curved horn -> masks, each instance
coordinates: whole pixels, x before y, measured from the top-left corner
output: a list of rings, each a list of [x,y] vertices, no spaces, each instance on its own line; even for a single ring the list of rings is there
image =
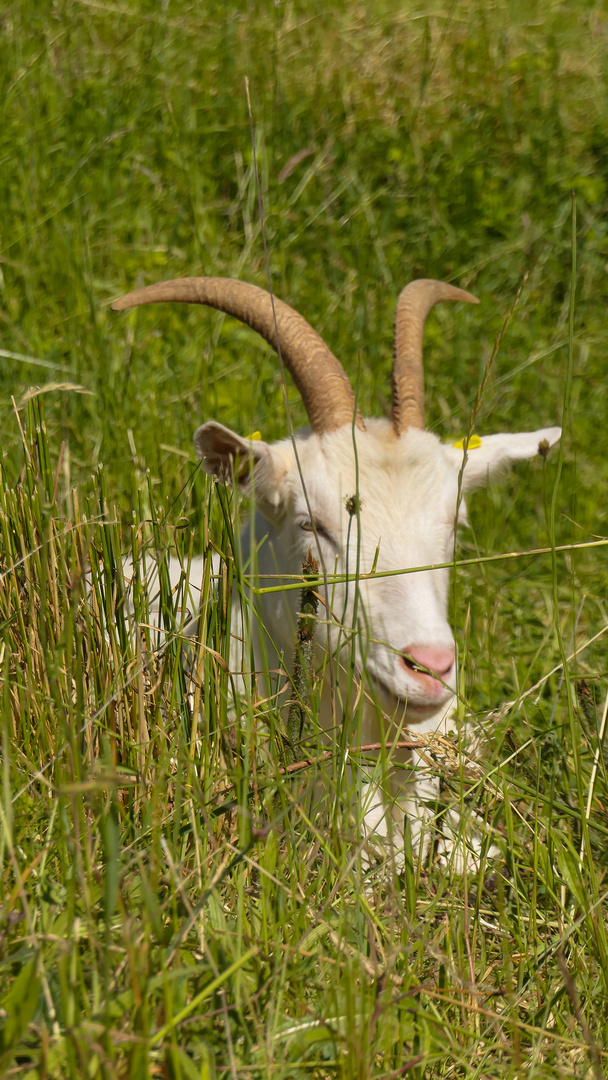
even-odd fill
[[[202,304],[230,314],[256,331],[278,352],[292,376],[304,403],[312,431],[321,434],[352,423],[355,408],[355,396],[343,367],[328,347],[302,316],[282,301],[274,297],[274,314],[271,295],[263,289],[231,278],[186,278],[163,282],[131,292],[113,303],[112,310],[121,311],[135,306],[167,301]],[[358,410],[356,421],[359,430],[366,430]],[[275,326],[275,314],[279,341],[278,346]]]
[[[424,429],[424,379],[422,359],[422,347],[424,323],[431,308],[440,301],[461,301],[478,304],[478,299],[468,292],[449,284],[429,279],[419,279],[411,282],[402,290],[397,303],[395,322],[394,357],[392,371],[392,416],[395,433],[399,436],[409,427]]]

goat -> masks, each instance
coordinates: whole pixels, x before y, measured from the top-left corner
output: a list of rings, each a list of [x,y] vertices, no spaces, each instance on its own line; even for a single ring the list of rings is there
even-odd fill
[[[193,435],[197,454],[205,471],[254,495],[257,575],[299,574],[310,547],[325,570],[348,576],[357,567],[367,574],[356,589],[346,583],[333,586],[333,609],[341,618],[327,618],[327,644],[332,651],[339,646],[343,626],[359,621],[352,648],[395,732],[404,719],[411,733],[448,733],[455,728],[456,653],[448,618],[449,563],[453,556],[455,519],[467,517],[462,497],[514,463],[545,451],[559,440],[562,430],[556,426],[525,433],[488,435],[468,445],[446,445],[424,428],[423,327],[430,309],[440,301],[479,302],[469,292],[428,278],[413,281],[401,292],[396,309],[391,419],[363,419],[341,362],[300,314],[261,288],[226,278],[186,278],[153,285],[127,294],[112,305],[116,311],[163,301],[203,304],[229,314],[253,328],[278,352],[301,394],[311,429],[273,444],[245,438],[215,421],[205,422]],[[362,785],[363,824],[369,850],[391,857],[398,871],[404,864],[404,847],[393,839],[402,836],[409,817],[413,849],[423,858],[429,849],[429,823],[439,784],[415,750],[396,749],[388,781],[379,765]],[[292,656],[298,593],[267,593],[260,598],[262,621],[276,659]],[[481,848],[480,823],[468,831],[465,846],[455,843],[458,817],[446,815],[437,857],[459,868],[478,865]],[[382,710],[368,706],[363,713],[361,743],[381,742]],[[326,696],[320,722],[334,733],[336,721]],[[247,555],[251,530],[244,529],[243,546]],[[255,639],[256,663],[261,664],[261,642]],[[348,497],[357,494],[356,516]],[[411,572],[386,577],[381,573],[402,570]]]

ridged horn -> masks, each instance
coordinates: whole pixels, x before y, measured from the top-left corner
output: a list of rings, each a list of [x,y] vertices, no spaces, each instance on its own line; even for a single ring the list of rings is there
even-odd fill
[[[424,429],[424,378],[422,356],[423,333],[426,317],[433,306],[440,301],[458,301],[478,304],[478,299],[468,292],[446,283],[430,279],[418,279],[409,283],[402,291],[398,299],[395,321],[394,356],[392,371],[392,419],[395,432],[399,436],[410,427]]]
[[[332,431],[352,422],[355,409],[355,396],[343,367],[321,338],[301,315],[281,300],[274,298],[274,309],[282,359],[291,374],[304,403],[312,430],[318,434]],[[110,305],[114,311],[123,311],[136,306],[164,302],[192,303],[206,305],[231,315],[255,330],[278,352],[271,295],[264,289],[234,279],[201,277],[166,281],[130,292]],[[361,431],[366,428],[358,410],[355,423]]]

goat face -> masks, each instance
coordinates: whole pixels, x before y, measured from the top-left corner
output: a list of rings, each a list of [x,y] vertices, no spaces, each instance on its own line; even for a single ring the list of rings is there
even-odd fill
[[[397,305],[392,380],[392,421],[364,421],[357,409],[354,394],[340,362],[300,314],[259,288],[227,279],[195,278],[163,283],[130,293],[112,306],[117,310],[160,301],[194,302],[217,308],[250,325],[279,352],[303,397],[311,427],[310,435],[297,439],[297,461],[291,440],[269,445],[244,439],[215,422],[203,425],[194,436],[197,452],[208,472],[253,487],[256,503],[269,522],[268,541],[260,547],[259,570],[265,573],[299,573],[309,547],[317,552],[324,569],[341,574],[406,570],[450,562],[463,451],[441,445],[436,437],[424,431],[422,344],[424,321],[433,304],[446,300],[478,303],[473,295],[445,283],[425,279],[411,282],[402,292]],[[405,575],[360,581],[360,609],[353,584],[335,589],[328,614],[330,643],[336,645],[344,624],[355,631],[357,657],[386,695],[418,710],[435,710],[450,697],[454,682],[454,644],[447,620],[447,570],[420,570]],[[550,444],[560,436],[557,428],[524,435],[490,437],[470,452],[462,476],[463,492],[485,481],[490,474],[511,461],[534,455],[543,440]],[[263,602],[264,622],[273,640],[290,656],[294,619],[286,620],[284,604],[277,599]],[[345,500],[355,495],[358,513],[350,512]]]
[[[399,437],[387,420],[372,420],[354,434],[351,425],[321,435],[307,434],[272,445],[244,439],[213,421],[200,427],[195,436],[196,449],[207,471],[225,478],[237,476],[239,486],[254,493],[258,513],[255,530],[259,574],[300,574],[310,548],[328,575],[370,575],[357,583],[358,595],[353,581],[328,588],[327,633],[331,650],[337,649],[346,629],[353,630],[357,663],[366,671],[389,709],[406,702],[409,714],[434,714],[452,697],[455,677],[455,646],[447,619],[449,572],[445,566],[452,558],[456,516],[462,521],[467,511],[459,497],[459,479],[463,464],[463,449],[442,445],[434,434],[410,427]],[[469,452],[461,480],[463,492],[472,489],[515,460],[536,455],[540,442],[554,443],[560,434],[558,427],[525,434],[490,436]],[[291,657],[298,592],[264,595],[262,603],[263,623],[277,651]],[[250,468],[243,467],[242,458],[250,459]],[[415,569],[436,565],[437,569]]]

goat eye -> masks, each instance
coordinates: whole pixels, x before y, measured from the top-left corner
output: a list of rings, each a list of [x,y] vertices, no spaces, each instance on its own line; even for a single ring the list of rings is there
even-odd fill
[[[305,520],[301,522],[299,527],[304,531],[315,534],[318,540],[322,540],[336,548],[336,542],[326,528],[319,523],[311,520]]]

